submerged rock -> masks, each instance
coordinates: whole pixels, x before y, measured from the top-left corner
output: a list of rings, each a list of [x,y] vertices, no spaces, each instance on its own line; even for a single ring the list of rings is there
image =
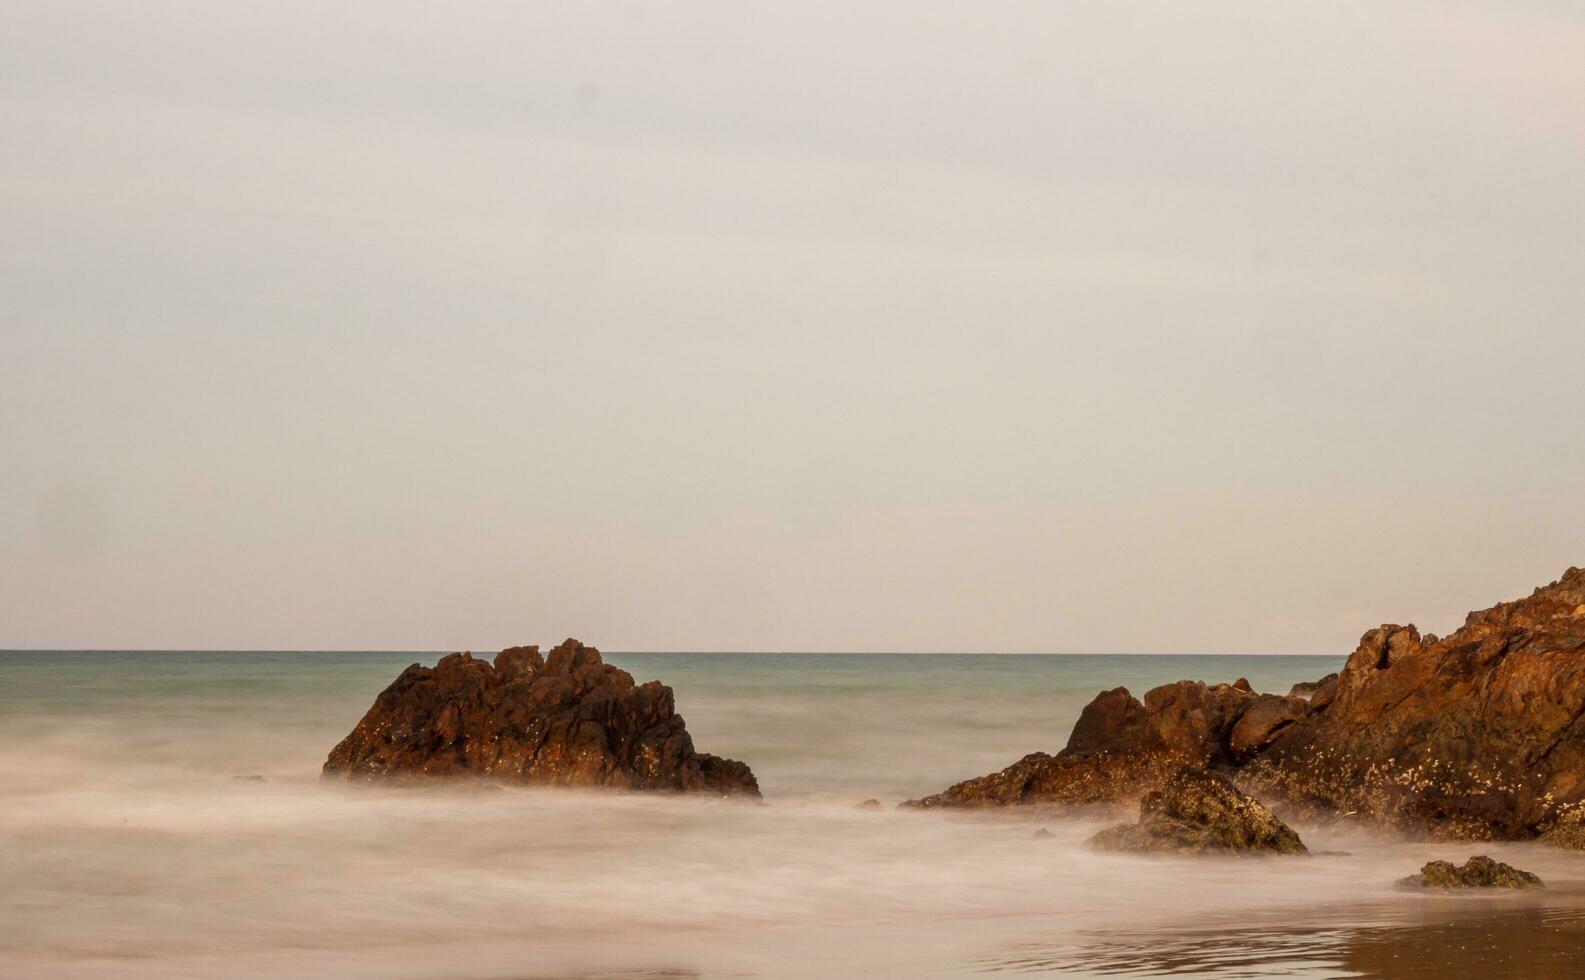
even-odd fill
[[[1461,868],[1446,861],[1433,861],[1424,865],[1420,873],[1402,879],[1397,883],[1401,888],[1422,889],[1460,889],[1483,888],[1523,889],[1544,887],[1542,880],[1536,875],[1482,855],[1471,857]]]
[[[569,639],[542,658],[536,646],[508,648],[491,662],[462,653],[445,656],[432,668],[412,664],[382,693],[351,733],[331,751],[323,769],[323,777],[356,780],[420,776],[476,776],[516,783],[760,796],[756,781],[747,764],[696,752],[682,717],[675,713],[672,689],[654,680],[638,686],[628,672],[604,663],[597,649]]]
[[[1308,852],[1298,835],[1255,799],[1240,791],[1228,779],[1202,768],[1185,767],[1171,776],[1158,788],[1141,798],[1139,822],[1103,829],[1086,842],[1092,848],[1105,851],[1190,854],[1222,852],[1245,853],[1303,854]]]
[[[878,799],[870,798],[855,804],[855,809],[870,810],[879,810],[883,809],[883,805]]]
[[[1549,831],[1557,844],[1585,838],[1565,817],[1585,807],[1585,569],[1570,568],[1560,579],[1524,598],[1470,614],[1461,628],[1445,637],[1423,636],[1412,626],[1387,625],[1367,632],[1340,672],[1284,696],[1256,694],[1243,686],[1181,681],[1153,689],[1137,700],[1121,688],[1098,695],[1080,717],[1066,748],[1055,755],[1033,753],[1003,771],[956,784],[912,804],[925,807],[1122,803],[1153,790],[1180,765],[1210,766],[1238,774],[1238,782],[1291,813],[1313,818],[1342,815],[1415,834],[1466,839],[1524,839]]]

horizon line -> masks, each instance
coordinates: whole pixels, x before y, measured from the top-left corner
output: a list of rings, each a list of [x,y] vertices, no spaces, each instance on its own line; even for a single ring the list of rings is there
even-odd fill
[[[721,650],[663,649],[625,650],[595,648],[603,655],[616,656],[638,655],[771,656],[1086,656],[1109,657],[1152,656],[1306,657],[1348,656],[1346,653],[1324,652],[1096,651],[1006,651],[984,650],[959,651],[861,650],[828,651],[814,650]],[[77,647],[0,647],[0,654],[35,653],[171,653],[193,654],[216,653],[303,654],[382,654],[445,655],[456,652],[465,652],[477,655],[500,652],[484,648],[464,650],[433,650],[386,648],[339,648],[179,647],[167,648],[145,647],[123,648]]]

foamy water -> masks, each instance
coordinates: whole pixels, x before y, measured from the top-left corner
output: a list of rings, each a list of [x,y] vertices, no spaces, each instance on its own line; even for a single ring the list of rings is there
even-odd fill
[[[532,790],[381,790],[318,782],[318,763],[402,665],[434,655],[0,654],[0,974],[102,977],[558,977],[961,976],[1010,971],[1077,975],[1328,976],[1578,976],[1585,967],[1585,857],[1523,844],[1477,848],[1542,874],[1546,893],[1458,899],[1399,894],[1390,885],[1431,858],[1464,859],[1474,848],[1392,842],[1356,832],[1299,827],[1311,847],[1349,852],[1304,860],[1158,860],[1091,854],[1079,845],[1096,824],[1038,813],[955,814],[897,811],[888,805],[1005,764],[1032,749],[1059,749],[1082,703],[1103,686],[1143,687],[1180,677],[1247,678],[1274,691],[1333,668],[1332,658],[1024,658],[663,655],[611,657],[640,677],[668,681],[701,748],[751,762],[767,794],[763,805],[666,797]],[[889,804],[880,812],[853,808],[872,795]]]

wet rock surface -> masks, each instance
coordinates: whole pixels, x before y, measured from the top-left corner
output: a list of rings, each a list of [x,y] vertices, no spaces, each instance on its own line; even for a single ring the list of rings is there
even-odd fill
[[[1345,817],[1424,836],[1463,839],[1525,839],[1549,832],[1560,845],[1585,838],[1570,818],[1585,809],[1585,570],[1571,567],[1560,579],[1526,597],[1469,614],[1462,628],[1443,638],[1391,623],[1369,631],[1338,673],[1283,696],[1255,693],[1246,686],[1181,681],[1153,689],[1138,700],[1121,688],[1099,694],[1082,713],[1066,748],[1054,755],[1034,753],[998,773],[968,780],[910,804],[923,807],[1125,803],[1156,788],[1182,765],[1209,766],[1232,774],[1238,785],[1295,818]]]
[[[1575,808],[1570,810],[1541,834],[1540,840],[1548,845],[1565,849],[1578,850],[1585,850],[1585,809]]]
[[[656,681],[636,685],[630,673],[604,663],[598,650],[570,638],[542,658],[536,646],[508,648],[489,661],[464,653],[448,654],[432,668],[412,664],[380,696],[351,733],[331,751],[322,771],[325,778],[372,780],[390,778],[476,776],[510,783],[759,796],[758,784],[747,764],[696,752],[682,717],[675,712],[672,689]]]
[[[1535,874],[1521,870],[1483,855],[1471,857],[1462,867],[1446,861],[1432,861],[1424,865],[1420,873],[1399,880],[1399,888],[1411,889],[1523,889],[1544,887],[1542,880]]]
[[[1139,822],[1104,829],[1088,839],[1088,847],[1103,851],[1186,854],[1215,853],[1304,854],[1308,852],[1298,835],[1258,801],[1237,789],[1228,779],[1202,768],[1182,768],[1141,799]]]

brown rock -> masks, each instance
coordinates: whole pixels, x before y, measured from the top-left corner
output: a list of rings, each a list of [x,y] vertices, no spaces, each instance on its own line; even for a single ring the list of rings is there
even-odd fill
[[[1386,625],[1367,633],[1339,676],[1332,698],[1297,723],[1244,770],[1242,778],[1296,808],[1317,813],[1352,812],[1360,819],[1432,836],[1475,839],[1528,838],[1559,823],[1585,800],[1585,622],[1572,613],[1585,597],[1585,569],[1571,568],[1557,581],[1522,599],[1469,614],[1463,627],[1440,640],[1421,636],[1413,626]]]
[[[355,780],[423,776],[475,776],[516,783],[760,796],[755,778],[746,764],[696,752],[681,716],[675,714],[672,689],[654,681],[637,686],[628,672],[603,663],[598,651],[569,638],[543,660],[535,646],[505,649],[491,662],[463,653],[445,656],[432,668],[412,664],[382,693],[351,733],[332,750],[323,768],[324,777]]]
[[[1481,855],[1472,857],[1460,868],[1447,861],[1432,861],[1423,866],[1421,873],[1400,879],[1398,887],[1425,889],[1458,889],[1481,888],[1525,889],[1545,887],[1542,880],[1536,875]]]
[[[1289,693],[1289,697],[1299,697],[1309,700],[1315,698],[1318,693],[1330,686],[1334,686],[1339,674],[1334,672],[1315,682],[1300,682],[1293,685]]]
[[[1567,812],[1539,835],[1542,842],[1551,846],[1574,850],[1585,850],[1585,810],[1576,808]]]
[[[1240,783],[1300,816],[1345,815],[1414,833],[1453,838],[1529,838],[1546,831],[1560,845],[1585,838],[1572,815],[1585,810],[1585,613],[1585,570],[1571,567],[1560,579],[1525,598],[1469,614],[1463,627],[1445,637],[1423,636],[1412,626],[1387,625],[1367,632],[1341,672],[1287,697],[1255,694],[1241,687],[1181,681],[1150,690],[1140,702],[1120,688],[1100,694],[1084,711],[1066,748],[1055,756],[1037,752],[998,773],[962,782],[913,806],[980,806],[1043,803],[1119,803],[1151,791],[1179,765],[1209,766],[1237,772]]]
[[[1228,753],[1234,763],[1246,761],[1273,744],[1285,729],[1308,716],[1312,707],[1305,699],[1290,696],[1259,695],[1244,710],[1228,733]]]
[[[1139,822],[1103,829],[1086,842],[1094,850],[1184,854],[1222,852],[1244,852],[1278,854],[1303,854],[1308,852],[1298,836],[1258,801],[1240,791],[1229,780],[1204,768],[1186,767],[1172,774],[1157,788],[1141,798]]]
[[[1226,760],[1225,734],[1255,699],[1252,692],[1224,684],[1207,685],[1196,681],[1180,681],[1153,689],[1145,694],[1144,703],[1149,715],[1148,732],[1167,753],[1201,764],[1219,763]]]
[[[1230,734],[1248,709],[1262,704],[1261,715],[1243,730],[1239,744],[1268,744],[1288,726],[1288,717],[1310,710],[1303,700],[1256,694],[1232,685],[1182,681],[1150,690],[1142,703],[1122,687],[1098,695],[1082,712],[1065,749],[1055,756],[1036,752],[1000,772],[959,783],[942,792],[903,805],[921,807],[976,807],[1023,804],[1097,805],[1110,807],[1133,802],[1183,766],[1231,765],[1235,761]]]

